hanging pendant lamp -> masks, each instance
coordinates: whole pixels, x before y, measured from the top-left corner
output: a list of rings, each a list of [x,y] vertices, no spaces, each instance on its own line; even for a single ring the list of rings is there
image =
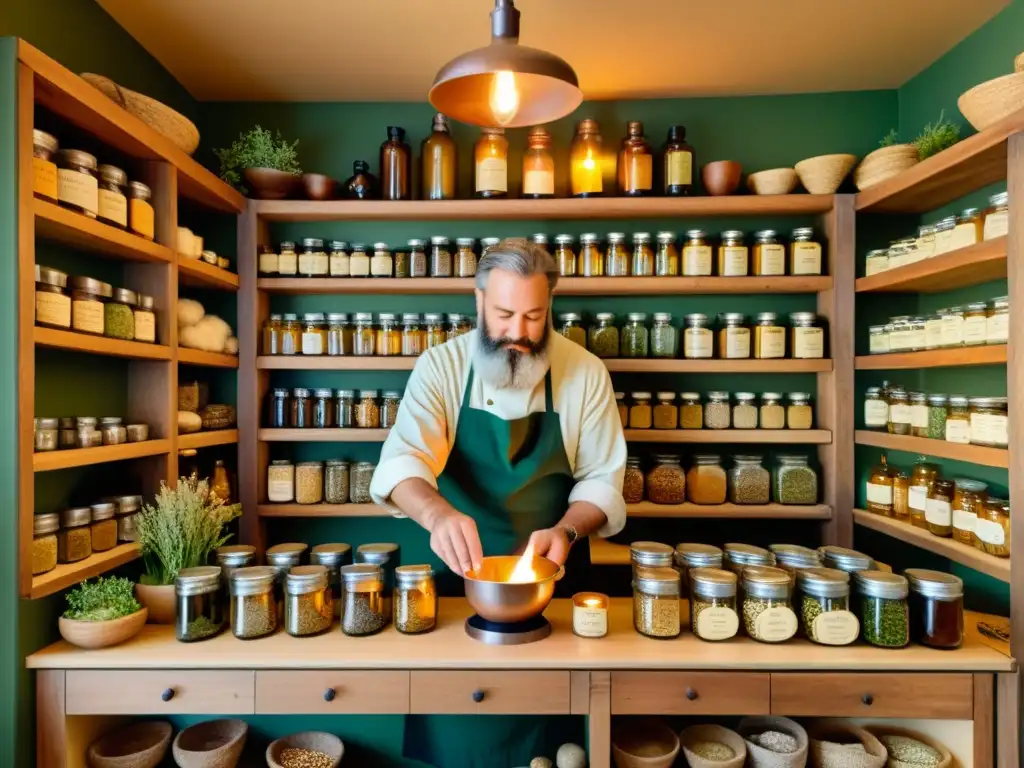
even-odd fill
[[[514,128],[546,123],[568,115],[578,107],[583,98],[575,71],[566,61],[550,53],[518,44],[520,15],[512,0],[495,0],[495,7],[491,14],[491,45],[470,51],[450,61],[438,73],[429,93],[429,101],[436,110],[461,122],[482,126]]]

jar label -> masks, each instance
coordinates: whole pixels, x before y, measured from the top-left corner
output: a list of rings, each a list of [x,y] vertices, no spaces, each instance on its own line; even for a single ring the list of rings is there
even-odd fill
[[[39,157],[33,157],[33,191],[39,195],[55,201],[58,197],[58,176],[56,164]]]
[[[942,318],[941,335],[941,342],[942,346],[958,346],[964,343],[964,318],[960,315],[949,315]]]
[[[953,229],[946,229],[944,230],[937,231],[935,238],[935,244],[934,255],[941,255],[951,250],[951,246],[953,234]]]
[[[985,344],[987,340],[987,317],[983,314],[965,318],[963,324],[963,343],[969,345]]]
[[[66,328],[71,327],[71,298],[64,294],[60,294],[47,291],[35,291],[36,322]]]
[[[1009,317],[1009,312],[1001,312],[992,315],[987,318],[986,335],[986,339],[988,343],[1004,343],[1008,342]]]
[[[865,401],[864,405],[865,421],[866,426],[873,427],[883,427],[887,425],[889,408],[886,402],[880,399],[870,399]]]
[[[816,642],[827,645],[847,645],[855,641],[859,634],[860,625],[855,615],[847,610],[823,611],[814,621],[811,633]]]
[[[259,254],[258,262],[258,270],[260,274],[276,275],[279,271],[279,255],[273,252]]]
[[[721,246],[721,276],[746,276],[748,273],[748,248],[745,246]]]
[[[867,501],[871,503],[880,505],[891,506],[893,502],[893,489],[891,485],[883,485],[868,482],[867,485]]]
[[[922,326],[916,326],[907,331],[904,340],[906,349],[915,350],[921,350],[925,348],[926,342],[925,328]]]
[[[319,332],[303,332],[301,339],[301,351],[303,355],[321,355],[324,353],[323,346],[323,335]]]
[[[910,509],[921,511],[923,512],[926,508],[928,492],[929,490],[928,486],[922,485],[910,486],[908,505]]]
[[[358,255],[353,254],[350,258],[350,274],[354,277],[365,277],[370,275],[370,260],[369,256],[364,254]]]
[[[692,161],[692,152],[685,150],[672,150],[666,154],[666,185],[671,186],[687,186],[693,184]]]
[[[155,314],[149,310],[134,310],[134,338],[139,341],[154,342],[156,337],[155,318]]]
[[[887,353],[891,351],[891,345],[890,334],[883,332],[881,333],[874,333],[869,336],[869,353],[876,354]]]
[[[971,441],[971,429],[969,421],[962,419],[947,419],[945,427],[945,441],[968,445]]]
[[[952,519],[952,511],[950,502],[939,499],[928,498],[926,502],[925,511],[925,518],[927,522],[937,526],[947,527],[951,525]]]
[[[889,422],[895,424],[910,424],[912,416],[910,406],[906,404],[894,404],[889,407]]]
[[[797,628],[797,618],[792,609],[787,606],[768,607],[756,617],[754,626],[756,639],[768,642],[781,642],[793,637]]]
[[[531,170],[525,170],[523,181],[523,195],[554,195],[554,175],[553,170]]]
[[[798,327],[794,329],[794,358],[822,358],[824,353],[824,329],[820,328]]]
[[[98,182],[96,178],[85,173],[69,169],[58,169],[58,200],[79,207],[92,214],[96,214],[98,203]]]
[[[684,358],[711,358],[713,354],[713,332],[706,328],[686,328],[684,331]]]
[[[390,277],[392,274],[393,261],[391,256],[379,255],[374,255],[371,259],[371,275],[379,277]]]
[[[821,261],[822,255],[821,245],[813,242],[795,242],[791,244],[792,252],[792,275],[820,275],[822,271]]]
[[[683,260],[683,276],[710,276],[712,273],[712,250],[711,246],[705,245],[697,246],[684,246],[682,250]]]
[[[271,478],[268,483],[268,500],[272,502],[288,502],[293,499],[294,491],[294,477],[290,475],[287,479],[277,479]]]
[[[975,513],[957,509],[952,512],[952,524],[955,529],[968,532],[974,532],[978,519]]]
[[[999,211],[990,213],[986,216],[983,229],[983,239],[988,240],[1008,235],[1008,211]]]
[[[298,265],[299,273],[303,275],[327,276],[328,272],[328,258],[326,252],[314,252],[312,253],[303,253],[298,256]]]
[[[348,254],[344,253],[336,253],[329,256],[329,264],[330,276],[335,277],[346,277],[350,275],[350,259]]]
[[[741,359],[750,357],[750,330],[746,328],[729,328],[725,330],[726,348],[724,357],[732,359],[736,358]]]
[[[925,324],[925,349],[934,349],[942,346],[942,322],[940,318],[936,320],[928,320]]]
[[[760,337],[759,354],[757,355],[759,359],[776,359],[785,357],[785,346],[786,336],[785,329],[780,327],[759,327],[755,333]]]
[[[870,276],[881,273],[889,269],[889,259],[887,255],[866,258],[865,267],[865,276]]]
[[[950,249],[953,250],[976,244],[978,241],[978,228],[975,222],[971,221],[956,225],[953,231],[950,245]]]
[[[622,178],[624,190],[628,192],[639,191],[651,191],[653,187],[653,154],[632,154],[627,157]]]
[[[695,626],[695,632],[701,639],[714,641],[728,639],[736,635],[739,627],[738,615],[734,609],[719,606],[705,608],[697,616]]]
[[[476,162],[475,185],[475,191],[480,192],[486,191],[493,192],[507,192],[507,159],[497,157],[485,157]]]
[[[586,637],[602,637],[607,634],[608,628],[607,616],[608,611],[604,609],[595,609],[573,606],[573,632],[579,636]]]
[[[977,538],[983,542],[991,545],[1002,546],[1005,544],[1006,536],[1004,528],[1000,523],[982,518],[975,519],[974,532]]]
[[[98,217],[118,224],[127,228],[128,214],[127,198],[123,194],[105,189],[98,189],[98,208],[97,213]]]
[[[981,414],[971,413],[970,418],[970,441],[974,443],[999,446],[1008,446],[1008,416],[1003,414]]]
[[[278,264],[278,273],[284,276],[293,276],[297,274],[298,264],[297,255],[291,251],[279,253]]]
[[[155,229],[154,218],[155,216],[153,207],[148,201],[134,198],[129,200],[129,209],[130,225],[132,230],[141,235],[150,239],[154,237]]]
[[[890,352],[896,352],[901,351],[909,348],[909,332],[901,329],[893,329],[889,334]]]
[[[104,330],[104,312],[102,302],[96,300],[80,299],[72,301],[72,321],[74,330],[98,334],[102,334]]]
[[[762,244],[759,246],[761,255],[760,262],[760,275],[765,276],[774,276],[785,275],[785,246],[781,244]]]
[[[929,425],[928,410],[928,406],[916,404],[910,406],[911,416],[910,421],[911,427],[916,428],[927,429]]]

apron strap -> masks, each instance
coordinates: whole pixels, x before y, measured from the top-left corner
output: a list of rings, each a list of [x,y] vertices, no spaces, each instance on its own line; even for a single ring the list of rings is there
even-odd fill
[[[468,373],[461,406],[464,410],[470,407],[471,391],[474,382],[475,374],[473,366],[471,365]]]
[[[545,395],[546,401],[545,412],[550,413],[554,410],[553,406],[552,381],[550,366],[545,375]]]

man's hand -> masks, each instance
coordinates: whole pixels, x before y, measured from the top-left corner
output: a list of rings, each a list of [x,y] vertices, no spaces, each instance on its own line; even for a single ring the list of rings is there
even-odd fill
[[[560,526],[538,530],[531,534],[527,547],[533,549],[535,555],[545,557],[560,565],[564,565],[569,552],[570,546],[567,535],[566,530]]]
[[[461,576],[471,569],[478,569],[482,561],[482,548],[476,524],[472,518],[456,510],[443,501],[428,512],[424,520],[424,526],[430,531],[430,545],[432,549],[453,572]]]

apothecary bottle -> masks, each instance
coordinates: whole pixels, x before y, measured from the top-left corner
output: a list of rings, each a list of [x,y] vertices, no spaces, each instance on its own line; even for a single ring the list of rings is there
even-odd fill
[[[407,241],[409,268],[409,277],[414,278],[420,278],[428,276],[429,272],[428,259],[426,253],[424,240],[415,238]]]
[[[304,238],[302,242],[302,250],[298,256],[298,272],[301,277],[326,277],[329,273],[329,260],[324,248],[323,240],[318,238]]]
[[[789,274],[794,276],[801,275],[819,275],[823,274],[822,265],[822,245],[814,239],[814,228],[807,227],[794,229],[791,234],[791,240],[789,248]]]
[[[963,643],[964,629],[963,602],[963,580],[951,574],[927,569],[911,568],[903,572],[909,587],[909,611],[912,641],[934,648],[949,649],[957,648]]]
[[[712,275],[712,247],[707,240],[707,235],[703,230],[695,229],[686,232],[686,240],[682,248],[682,274],[687,277],[708,276]]]
[[[588,349],[599,358],[614,358],[619,356],[619,331],[615,324],[615,314],[607,312],[600,312],[595,317],[595,321],[588,330]]]
[[[679,342],[677,329],[672,324],[672,314],[659,312],[653,314],[653,324],[650,331],[650,338],[651,356],[657,358],[674,358],[678,356]]]
[[[955,484],[952,480],[936,479],[933,484],[926,500],[925,513],[926,526],[930,533],[936,536],[948,538],[952,536],[952,507],[955,490]]]
[[[939,473],[938,466],[927,461],[922,457],[915,464],[912,469],[908,489],[908,511],[911,524],[916,527],[926,529],[927,500]]]
[[[746,359],[751,357],[751,330],[746,325],[746,316],[741,313],[723,313],[718,316],[718,321],[720,328],[718,335],[718,354],[721,359]]]
[[[726,230],[721,233],[721,242],[718,248],[717,268],[719,276],[747,276],[749,269],[749,250],[745,243],[745,237],[744,232],[737,230]]]
[[[476,242],[474,238],[456,238],[456,245],[457,248],[455,257],[454,272],[454,277],[473,277],[476,273],[478,260],[474,250]]]
[[[601,165],[602,141],[597,121],[589,118],[580,121],[576,127],[576,132],[570,148],[570,190],[573,197],[600,196],[603,191],[602,164]]]
[[[450,133],[446,117],[440,113],[434,116],[431,134],[421,143],[421,194],[423,200],[449,200],[456,198],[457,168],[457,149],[456,144]]]
[[[555,249],[553,255],[558,264],[560,277],[572,277],[577,275],[577,260],[575,252],[573,250],[573,236],[565,234],[555,235],[554,241],[555,243]]]
[[[909,641],[908,583],[906,578],[897,574],[874,570],[857,572],[853,577],[856,591],[856,614],[861,626],[861,637],[865,642],[879,647],[900,648],[906,646]]]
[[[355,391],[350,389],[337,389],[335,392],[335,411],[336,421],[339,428],[351,428],[356,426],[355,413]]]
[[[444,343],[447,341],[447,334],[444,325],[444,315],[440,313],[425,313],[423,316],[425,326],[426,348],[429,349]]]
[[[817,503],[818,497],[818,479],[817,472],[811,467],[807,456],[799,455],[778,455],[774,474],[774,501],[779,504],[808,505]]]
[[[220,596],[221,584],[221,569],[217,566],[199,566],[180,570],[175,581],[176,609],[176,638],[183,642],[192,642],[213,637],[223,629],[225,621],[224,612],[224,604]]]
[[[356,160],[353,164],[353,174],[342,185],[342,194],[347,199],[358,199],[362,200],[379,198],[381,193],[379,188],[378,181],[369,171],[369,165],[366,161]]]
[[[865,428],[873,430],[887,430],[889,421],[888,402],[883,398],[879,387],[869,387],[866,391],[864,403],[864,422]]]
[[[68,274],[58,270],[35,264],[35,325],[61,329],[71,328],[72,318],[72,302],[67,289]]]
[[[1000,448],[1006,448],[1008,444],[1008,400],[1004,397],[982,397],[969,399],[970,443],[977,445]]]
[[[625,242],[626,234],[619,232],[613,232],[606,234],[607,246],[605,254],[604,270],[603,274],[609,277],[621,277],[630,275],[633,256]]]
[[[690,609],[690,627],[695,637],[705,641],[717,641],[730,639],[738,633],[739,625],[739,618],[737,610],[737,574],[715,567],[697,567],[687,570],[687,579],[689,583]]]
[[[266,636],[274,632],[277,626],[278,609],[274,593],[275,569],[267,566],[234,567],[228,578],[228,590],[230,595],[229,610],[229,621],[233,636],[241,639],[253,639]]]
[[[387,243],[382,242],[378,242],[373,245],[374,250],[370,262],[370,273],[371,277],[378,277],[389,278],[393,276],[394,259]]]
[[[643,123],[638,121],[630,121],[627,125],[627,135],[623,140],[618,156],[618,174],[619,194],[627,196],[646,196],[653,193],[653,153],[650,145],[644,136]]]
[[[639,277],[649,277],[654,275],[655,265],[655,255],[651,245],[650,233],[644,232],[633,233],[633,248],[631,264],[631,275]]]
[[[127,229],[128,223],[128,201],[125,193],[127,184],[127,174],[120,168],[107,164],[98,165],[99,180],[98,185],[98,195],[97,218],[105,223],[121,229]]]
[[[620,356],[624,358],[646,358],[648,354],[648,330],[646,326],[646,313],[627,313],[627,321],[620,332]]]
[[[678,276],[680,272],[679,253],[676,247],[676,232],[662,231],[657,234],[658,247],[655,262],[655,275],[660,276]]]
[[[797,312],[790,314],[791,332],[791,346],[793,359],[819,359],[824,357],[824,330],[814,312]]]
[[[598,235],[594,233],[585,233],[580,236],[580,251],[578,261],[578,274],[584,277],[596,277],[603,276],[605,272],[604,256],[601,251]]]
[[[405,141],[405,129],[395,126],[387,126],[388,139],[381,145],[380,154],[381,187],[382,199],[387,200],[406,200],[411,199],[411,153],[409,145]]]
[[[997,557],[1009,557],[1011,552],[1011,523],[1009,502],[1005,499],[994,498],[990,497],[984,503],[975,523],[975,548]]]
[[[360,636],[371,635],[383,629],[389,619],[384,600],[384,590],[383,573],[378,565],[358,563],[342,566],[341,573],[344,589],[345,604],[342,613],[342,629],[345,635]]]
[[[787,641],[795,635],[798,627],[798,621],[791,604],[792,583],[790,575],[784,570],[769,566],[752,566],[744,569],[742,575],[744,628],[748,636],[761,642],[774,643]]]
[[[551,151],[551,136],[543,126],[537,126],[530,129],[527,139],[527,148],[523,155],[522,168],[522,197],[531,199],[550,198],[554,197],[555,164]]]
[[[112,285],[86,276],[72,276],[70,280],[72,303],[72,314],[71,323],[73,330],[94,335],[104,335],[104,305],[112,296]]]
[[[633,615],[634,627],[637,632],[646,636],[656,638],[674,638],[680,634],[680,576],[672,567],[646,568],[648,567],[635,568],[633,580]]]
[[[986,339],[988,344],[1004,344],[1008,342],[1009,326],[1009,299],[1007,295],[993,299],[988,311],[986,330]]]
[[[47,132],[37,129],[33,129],[33,192],[35,196],[57,202],[58,196],[58,174],[57,167],[53,160],[53,155],[57,153],[59,146],[57,139]]]
[[[475,180],[474,191],[477,198],[503,198],[507,196],[508,188],[508,141],[503,128],[483,127],[474,148],[474,158]]]
[[[401,392],[392,390],[387,390],[382,393],[382,400],[380,408],[380,424],[381,428],[389,429],[395,426],[401,402],[402,396]]]
[[[433,572],[429,565],[411,565],[395,568],[396,579],[393,606],[393,618],[396,630],[404,634],[420,634],[431,631],[435,628],[437,619],[438,599]]]
[[[452,258],[450,248],[450,242],[448,238],[444,236],[431,236],[431,243],[430,266],[430,276],[434,278],[446,278],[452,276]]]
[[[666,196],[685,196],[693,194],[693,170],[695,166],[695,155],[693,147],[685,141],[686,131],[683,125],[674,125],[669,128],[666,142],[663,151],[663,191]]]
[[[784,327],[779,324],[777,314],[772,312],[758,313],[754,330],[754,357],[758,359],[780,359],[785,357],[786,349],[786,332]]]
[[[91,218],[97,218],[98,200],[98,174],[96,157],[84,151],[73,149],[59,150],[57,179],[58,185],[58,204]]]
[[[971,302],[967,304],[964,311],[963,332],[963,346],[975,346],[987,344],[987,333],[988,307],[987,302],[981,302]]]
[[[713,357],[713,332],[709,329],[708,316],[700,313],[687,314],[684,319],[685,325],[683,332],[683,356],[687,359],[708,359]]]
[[[832,568],[811,567],[798,570],[796,576],[799,622],[800,629],[803,635],[813,642],[824,645],[837,646],[848,645],[857,640],[860,630],[859,622],[855,614],[851,612],[849,574]]]
[[[326,354],[330,356],[352,356],[353,330],[346,313],[327,313],[327,339]]]
[[[882,455],[880,464],[872,468],[866,486],[866,507],[869,511],[888,517],[893,516],[893,480],[896,473],[888,467],[886,457]]]
[[[785,246],[779,242],[777,235],[773,229],[758,230],[755,234],[755,244],[753,250],[753,274],[757,276],[782,276],[786,274],[786,259]]]

